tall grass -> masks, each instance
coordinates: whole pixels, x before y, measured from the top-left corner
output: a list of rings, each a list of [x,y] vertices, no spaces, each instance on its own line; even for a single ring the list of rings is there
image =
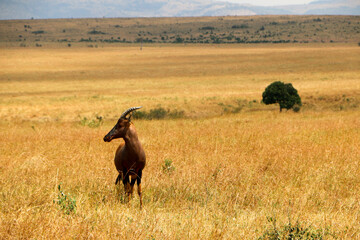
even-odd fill
[[[360,127],[358,69],[355,65],[359,60],[357,47],[322,48],[279,47],[275,49],[207,48],[164,48],[144,49],[143,55],[135,55],[136,49],[95,49],[96,53],[88,53],[80,49],[62,50],[50,49],[22,50],[2,50],[9,60],[0,59],[0,117],[0,239],[55,239],[59,238],[124,239],[254,239],[302,233],[325,239],[360,239],[359,196]],[[123,189],[114,185],[117,174],[112,160],[120,139],[105,144],[101,138],[111,129],[122,112],[128,107],[143,105],[146,113],[160,105],[165,109],[184,111],[182,118],[146,119],[133,119],[147,155],[147,164],[143,173],[143,210],[139,209],[137,194],[129,205],[122,203]],[[264,106],[259,101],[262,91],[274,79],[285,80],[297,87],[305,105],[299,113],[287,112],[279,114],[277,106]],[[325,66],[332,61],[338,62],[333,67]],[[128,78],[122,72],[125,68],[130,72]],[[218,72],[214,77],[212,69],[215,65]],[[146,63],[149,58],[154,58],[151,66]],[[324,62],[311,65],[316,59]],[[138,68],[130,68],[135,62]]]
[[[109,144],[101,142],[103,136],[113,125],[106,123],[98,128],[85,128],[76,124],[36,123],[34,129],[29,125],[2,124],[1,157],[1,223],[0,232],[3,237],[36,238],[40,237],[53,238],[61,233],[63,237],[128,238],[179,238],[185,236],[191,238],[254,238],[262,236],[269,227],[268,217],[276,218],[279,229],[290,220],[323,232],[329,232],[340,238],[357,238],[359,231],[358,217],[359,207],[357,199],[359,179],[358,167],[360,148],[359,113],[292,114],[284,114],[265,112],[233,115],[199,121],[189,120],[135,121],[136,126],[147,153],[148,162],[143,175],[144,210],[140,212],[136,195],[130,207],[119,202],[114,182],[117,175],[112,159],[119,140]],[[58,186],[61,182],[66,194],[76,199],[76,212],[67,215],[53,201],[58,199]],[[169,158],[174,170],[163,170]]]

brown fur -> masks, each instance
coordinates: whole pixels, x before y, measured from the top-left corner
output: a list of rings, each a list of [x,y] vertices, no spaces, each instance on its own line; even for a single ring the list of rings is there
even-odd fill
[[[119,173],[118,180],[117,178],[116,183],[120,180],[122,180],[124,185],[125,192],[128,198],[127,201],[129,201],[133,193],[133,186],[137,180],[139,199],[140,197],[140,209],[142,206],[142,200],[141,183],[142,171],[146,164],[146,158],[144,150],[138,138],[136,130],[134,125],[130,121],[130,119],[120,118],[117,123],[109,133],[104,137],[104,141],[109,142],[113,139],[120,138],[124,138],[124,143],[120,144],[116,151],[114,161],[116,168]]]

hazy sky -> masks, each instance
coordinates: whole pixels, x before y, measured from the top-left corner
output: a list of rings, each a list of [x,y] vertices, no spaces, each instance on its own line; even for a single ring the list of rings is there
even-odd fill
[[[220,1],[224,1],[236,3],[245,4],[249,4],[261,6],[268,6],[285,5],[304,4],[310,3],[311,2],[316,0],[217,0]]]

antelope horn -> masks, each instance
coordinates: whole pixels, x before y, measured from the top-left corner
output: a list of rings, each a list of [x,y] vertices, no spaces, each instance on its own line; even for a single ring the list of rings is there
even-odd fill
[[[127,115],[133,111],[137,110],[138,109],[142,108],[142,106],[138,107],[133,107],[128,109],[124,112],[122,114],[120,117],[121,118],[126,118]]]

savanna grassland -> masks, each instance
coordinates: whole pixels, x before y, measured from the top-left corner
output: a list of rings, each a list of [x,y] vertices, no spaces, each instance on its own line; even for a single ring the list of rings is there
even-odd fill
[[[312,239],[360,239],[360,156],[360,46],[350,44],[182,45],[144,45],[141,52],[138,45],[107,46],[103,48],[12,47],[0,49],[0,239],[254,239],[288,235],[289,230]],[[143,173],[143,210],[139,209],[138,195],[134,196],[129,206],[123,203],[122,186],[118,190],[114,184],[117,174],[113,162],[114,153],[121,140],[104,143],[102,138],[111,129],[122,112],[128,108],[140,105],[147,111],[162,108],[180,112],[176,117],[152,120],[133,120],[147,155],[147,165]],[[279,113],[278,106],[261,105],[261,95],[267,85],[274,81],[291,82],[302,98],[303,106],[298,114],[292,111]]]

